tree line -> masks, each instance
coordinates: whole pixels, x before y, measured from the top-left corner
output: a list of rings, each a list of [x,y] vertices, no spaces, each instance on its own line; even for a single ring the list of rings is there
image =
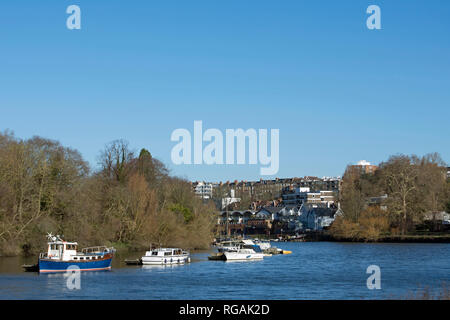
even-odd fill
[[[340,193],[340,202],[343,215],[335,220],[330,230],[331,234],[338,238],[354,239],[377,240],[385,236],[415,234],[421,229],[432,232],[439,231],[441,224],[437,223],[436,215],[444,211],[450,212],[450,182],[446,176],[447,172],[446,164],[436,152],[422,157],[402,155],[391,156],[387,161],[381,163],[378,168],[372,175],[356,170],[354,166],[348,166],[343,177]]]
[[[77,150],[65,147],[57,141],[36,137],[26,140],[19,139],[9,132],[2,132],[0,136],[0,255],[11,255],[35,253],[45,248],[45,234],[49,232],[62,235],[68,240],[78,241],[80,245],[110,244],[140,249],[151,245],[174,246],[186,248],[203,248],[208,247],[213,237],[214,218],[211,213],[215,210],[213,204],[206,204],[196,198],[188,181],[171,176],[163,163],[153,157],[149,151],[143,148],[137,155],[130,148],[128,142],[119,139],[106,145],[99,155],[99,169],[93,171]]]

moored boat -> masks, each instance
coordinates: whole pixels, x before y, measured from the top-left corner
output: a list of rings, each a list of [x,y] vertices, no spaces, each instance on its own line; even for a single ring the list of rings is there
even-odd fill
[[[147,265],[161,265],[178,264],[182,264],[190,262],[190,255],[188,251],[185,251],[179,248],[159,248],[155,249],[151,249],[150,251],[146,251],[145,255],[141,259],[142,264]]]
[[[49,240],[47,252],[39,254],[38,271],[41,273],[66,272],[71,267],[77,267],[81,271],[92,271],[111,270],[111,262],[115,252],[115,248],[108,248],[104,246],[91,247],[82,249],[81,252],[78,252],[78,242],[69,242],[62,240],[60,236],[55,236],[48,234],[47,236]]]
[[[238,261],[253,260],[261,260],[264,258],[264,254],[259,246],[254,243],[253,241],[249,240],[242,240],[241,244],[240,244],[238,249],[234,251],[226,251],[223,253],[227,261],[240,260]]]
[[[232,240],[230,241],[224,241],[217,244],[217,249],[219,253],[222,253],[226,251],[237,251],[235,250],[239,249],[239,244],[242,243],[238,240]]]

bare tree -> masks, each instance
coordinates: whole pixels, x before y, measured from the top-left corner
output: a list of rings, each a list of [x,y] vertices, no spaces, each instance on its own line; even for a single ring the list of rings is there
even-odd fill
[[[385,190],[389,197],[388,200],[390,212],[399,218],[402,234],[405,234],[408,228],[408,223],[412,221],[415,210],[415,193],[418,189],[417,185],[417,181],[419,173],[417,166],[413,165],[410,157],[402,155],[390,157],[388,161],[380,165],[382,171]]]
[[[102,172],[104,176],[108,178],[113,179],[119,182],[124,182],[128,172],[129,168],[128,166],[134,156],[133,152],[129,148],[129,143],[123,139],[119,139],[111,142],[105,146],[105,149],[101,152],[100,159],[100,164],[102,168]]]

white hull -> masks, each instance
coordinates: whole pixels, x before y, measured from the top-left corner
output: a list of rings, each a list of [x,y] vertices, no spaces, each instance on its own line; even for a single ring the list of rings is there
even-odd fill
[[[142,264],[147,265],[165,265],[178,264],[182,264],[190,262],[190,257],[187,255],[184,255],[180,256],[166,256],[162,257],[154,256],[144,256],[141,258]]]
[[[238,252],[224,252],[225,258],[230,261],[235,260],[245,261],[248,260],[260,260],[264,258],[264,254],[262,253],[239,252]]]

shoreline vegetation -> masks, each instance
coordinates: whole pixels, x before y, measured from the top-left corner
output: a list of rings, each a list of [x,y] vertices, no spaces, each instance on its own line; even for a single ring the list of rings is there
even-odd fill
[[[393,235],[385,235],[375,239],[336,237],[328,230],[323,232],[321,231],[305,233],[303,237],[299,238],[292,238],[287,237],[277,238],[277,241],[286,242],[340,242],[363,243],[450,243],[450,233],[441,233],[419,234]],[[252,235],[259,239],[268,240],[267,235]]]
[[[418,234],[406,235],[390,235],[382,236],[375,240],[348,238],[341,237],[337,238],[331,234],[327,233],[323,233],[315,239],[318,241],[345,242],[362,243],[450,243],[450,234],[434,235],[422,235]]]
[[[401,155],[391,156],[386,162],[382,162],[374,173],[366,173],[355,170],[353,166],[348,166],[342,180],[339,197],[339,201],[343,214],[337,217],[326,233],[330,238],[340,241],[391,242],[447,242],[450,237],[449,226],[443,223],[444,212],[450,212],[450,181],[447,177],[446,164],[436,152],[422,157]]]
[[[0,133],[0,256],[30,255],[40,252],[46,245],[45,233],[49,232],[63,236],[67,241],[78,241],[80,246],[105,245],[114,245],[120,248],[141,249],[148,248],[150,244],[195,249],[208,248],[213,238],[214,219],[212,213],[215,209],[212,203],[206,204],[195,196],[189,182],[180,178],[171,176],[163,163],[153,157],[148,150],[143,149],[136,155],[124,140],[116,140],[106,145],[99,155],[99,169],[93,172],[79,152],[63,146],[57,141],[36,137],[26,140],[17,139],[11,132]]]

